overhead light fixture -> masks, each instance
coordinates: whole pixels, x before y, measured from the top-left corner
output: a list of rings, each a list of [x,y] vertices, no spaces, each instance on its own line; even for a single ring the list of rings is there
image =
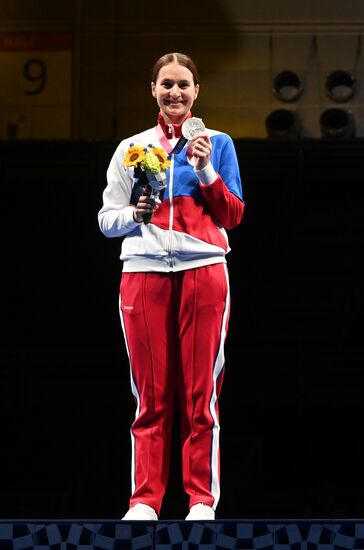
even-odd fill
[[[348,101],[354,96],[356,89],[356,81],[355,77],[351,74],[343,70],[336,70],[329,74],[325,82],[325,90],[328,97],[332,100],[339,103],[343,103]]]
[[[273,93],[279,100],[290,103],[298,100],[298,98],[302,95],[303,91],[303,86],[302,82],[300,78],[294,71],[290,70],[286,70],[279,73],[274,77],[273,82]]]
[[[280,109],[273,111],[266,117],[265,124],[268,137],[274,139],[296,139],[300,137],[302,129],[301,121],[296,112],[288,109]]]
[[[351,112],[347,110],[339,108],[329,108],[322,113],[320,117],[320,124],[322,137],[332,139],[349,139],[355,137],[355,125],[353,116]]]

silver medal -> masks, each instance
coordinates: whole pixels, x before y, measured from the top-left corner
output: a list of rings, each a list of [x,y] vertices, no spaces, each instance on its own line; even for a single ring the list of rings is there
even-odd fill
[[[192,117],[190,118],[185,120],[183,123],[181,128],[182,134],[187,140],[190,140],[198,134],[204,132],[205,132],[206,129],[202,119],[196,117]]]

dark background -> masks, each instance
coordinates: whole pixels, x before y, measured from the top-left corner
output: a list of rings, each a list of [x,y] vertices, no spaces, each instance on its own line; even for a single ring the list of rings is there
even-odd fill
[[[227,258],[231,277],[232,306],[230,330],[226,344],[226,373],[221,399],[222,492],[217,518],[273,517],[361,517],[364,498],[362,434],[364,378],[362,329],[363,309],[363,278],[362,257],[364,232],[363,139],[341,141],[317,139],[291,141],[235,140],[242,176],[246,209],[243,224],[228,233],[232,249]],[[118,142],[0,141],[2,295],[1,306],[0,393],[1,411],[1,518],[120,518],[127,508],[130,488],[130,426],[135,410],[129,386],[129,370],[118,314],[118,288],[122,265],[118,258],[122,240],[103,237],[96,222],[106,181],[106,168]],[[180,487],[180,466],[177,439],[173,449],[173,470],[162,512],[162,519],[184,518],[188,503]]]

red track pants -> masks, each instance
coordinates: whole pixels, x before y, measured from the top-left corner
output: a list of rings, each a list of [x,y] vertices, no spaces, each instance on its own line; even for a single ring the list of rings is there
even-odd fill
[[[220,493],[219,478],[219,425],[218,400],[224,372],[224,345],[229,319],[230,301],[227,266],[222,263],[179,272],[159,273],[123,273],[120,288],[120,313],[131,369],[131,384],[136,403],[136,416],[131,428],[132,446],[132,492],[130,506],[140,503],[148,504],[159,513],[166,488],[169,472],[170,446],[175,398],[177,394],[180,407],[183,480],[184,489],[189,496],[190,506],[201,502],[216,508]]]

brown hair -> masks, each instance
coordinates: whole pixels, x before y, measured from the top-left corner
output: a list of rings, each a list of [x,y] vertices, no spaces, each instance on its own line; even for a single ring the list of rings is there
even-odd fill
[[[191,58],[185,54],[176,52],[165,54],[156,61],[152,70],[152,82],[156,83],[160,69],[165,66],[174,62],[176,62],[190,70],[193,76],[194,83],[195,85],[199,84],[199,77],[197,68],[195,64]]]

